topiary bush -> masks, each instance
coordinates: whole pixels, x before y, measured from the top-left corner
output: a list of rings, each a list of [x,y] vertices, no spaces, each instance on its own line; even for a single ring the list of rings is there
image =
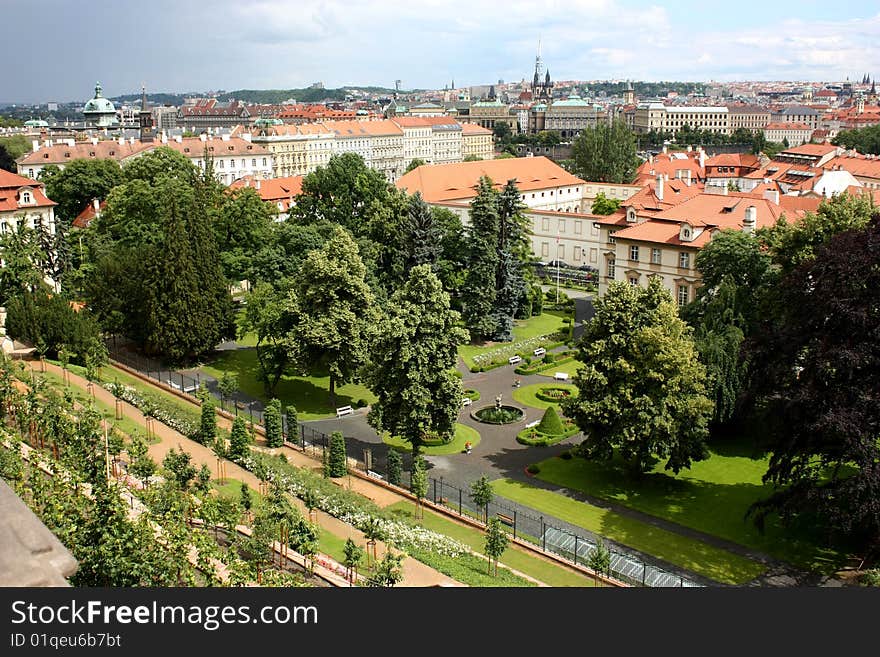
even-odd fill
[[[525,469],[531,474],[538,474],[540,471],[539,465],[535,464],[531,464]]]
[[[337,431],[332,433],[330,438],[328,464],[328,475],[331,477],[344,477],[347,473],[347,463],[345,439],[342,433]]]
[[[546,409],[541,421],[536,428],[537,432],[552,436],[565,434],[565,429],[554,407],[551,406]]]

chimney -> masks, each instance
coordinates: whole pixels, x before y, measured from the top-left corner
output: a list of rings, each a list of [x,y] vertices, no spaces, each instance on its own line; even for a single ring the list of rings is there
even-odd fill
[[[98,138],[93,136],[90,140],[93,146],[96,146],[98,143]]]
[[[98,199],[94,198],[92,202],[93,208],[96,214],[99,212],[100,204]]]
[[[763,198],[779,206],[779,191],[774,189],[775,190],[765,190],[763,194]]]
[[[688,145],[686,149],[687,153],[691,153],[692,151],[693,150],[691,145]]]
[[[39,151],[40,145],[40,144],[39,140],[32,140],[32,146],[33,152],[35,152]]]
[[[705,169],[705,151],[700,146],[699,151],[699,164],[701,169]]]
[[[120,136],[118,139],[118,143],[122,146],[125,145],[125,140],[124,136]]]
[[[202,142],[206,142],[207,141],[207,137],[205,133],[201,133],[199,136],[199,137]]]
[[[688,187],[691,185],[691,170],[687,168],[686,173],[685,182]]]
[[[649,164],[652,165],[653,165],[654,161],[654,156],[652,152],[650,155],[649,153]]]
[[[252,134],[250,133],[242,133],[241,138],[248,142],[252,142]]]
[[[167,144],[168,139],[167,138],[167,134],[163,131],[161,135],[161,143],[166,144]]]
[[[72,148],[75,147],[75,140],[73,139],[68,139],[66,140],[65,140],[68,147]]]
[[[658,175],[656,179],[656,195],[659,200],[662,201],[664,197],[664,179],[662,175]]]
[[[255,187],[258,191],[260,189],[261,185],[261,180],[259,179],[257,179],[255,183]]]
[[[178,143],[182,143],[182,136],[180,135],[176,135],[175,137],[175,141]]]
[[[751,205],[746,208],[743,223],[743,232],[747,234],[752,234],[755,232],[756,224],[756,210],[755,206]]]
[[[668,147],[665,143],[662,150],[662,152],[665,154],[669,153],[668,152]]]

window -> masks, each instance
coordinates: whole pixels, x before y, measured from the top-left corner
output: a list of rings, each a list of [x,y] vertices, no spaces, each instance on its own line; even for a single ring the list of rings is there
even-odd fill
[[[541,192],[541,196],[542,198],[546,195],[545,194],[544,192]]]
[[[575,221],[574,224],[574,230],[575,234],[582,234],[582,221]]]
[[[690,254],[686,252],[680,252],[679,257],[679,268],[689,268]]]
[[[633,245],[630,248],[630,261],[635,261],[635,262],[639,261],[639,246]]]
[[[610,231],[609,230],[608,242],[613,244],[614,242],[615,244],[616,240],[614,237],[614,233]]]
[[[544,256],[549,256],[549,243],[547,242],[543,242],[542,244],[541,251],[541,255]]]
[[[581,259],[582,250],[581,247],[575,246],[573,249],[573,259],[576,261],[580,261]]]
[[[635,286],[639,285],[638,276],[632,275],[630,276],[629,276],[628,280],[631,286]]]
[[[610,258],[607,263],[607,277],[613,279],[615,276],[615,259]]]
[[[550,230],[549,227],[550,222],[549,218],[546,218],[546,217],[542,219],[542,230],[546,232]]]
[[[33,179],[34,177],[34,169],[29,169],[29,177]]]
[[[651,257],[651,264],[661,264],[661,249],[657,248],[652,248]]]
[[[563,244],[558,244],[557,247],[557,258],[561,260],[565,260],[565,245]]]
[[[598,249],[596,248],[590,248],[590,262],[593,263],[597,262]]]
[[[252,160],[252,167],[256,167],[257,166],[257,162],[255,158],[253,159]]]
[[[219,168],[224,168],[224,162],[221,158],[221,160],[219,160],[218,165]]]
[[[566,231],[566,223],[565,219],[560,218],[559,220],[558,218],[558,232],[563,233]]]
[[[687,285],[678,285],[678,305],[682,306],[687,304],[689,300],[689,289]]]
[[[33,201],[33,199],[30,191],[23,191],[21,195],[21,204],[31,204]]]

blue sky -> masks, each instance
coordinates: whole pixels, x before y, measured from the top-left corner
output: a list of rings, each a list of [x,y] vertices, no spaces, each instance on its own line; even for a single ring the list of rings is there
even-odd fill
[[[531,78],[539,37],[545,62],[555,79],[722,80],[805,80],[836,81],[880,72],[880,2],[829,1],[639,2],[630,0],[417,0],[408,3],[367,0],[43,0],[0,0],[0,57],[10,65],[0,68],[0,101],[32,102],[86,100],[99,79],[108,95],[135,92],[144,82],[150,90],[183,92],[221,89],[302,87],[318,80],[330,87],[352,84],[391,86],[400,78],[404,87],[441,87],[454,77],[458,86]]]

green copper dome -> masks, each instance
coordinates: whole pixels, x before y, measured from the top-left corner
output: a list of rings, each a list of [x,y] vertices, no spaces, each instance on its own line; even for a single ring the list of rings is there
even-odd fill
[[[97,83],[95,89],[95,97],[87,102],[83,111],[86,115],[92,114],[115,113],[116,109],[112,102],[102,96],[102,88],[99,82]]]

